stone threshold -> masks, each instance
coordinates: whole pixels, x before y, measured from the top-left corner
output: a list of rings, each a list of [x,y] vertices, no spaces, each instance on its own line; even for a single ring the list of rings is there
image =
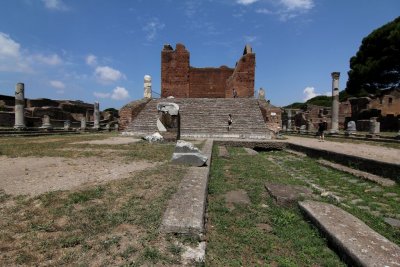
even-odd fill
[[[305,214],[320,230],[328,239],[335,249],[340,253],[343,260],[351,266],[400,266],[400,247],[395,244],[373,230],[360,220],[347,212],[331,204],[308,200],[299,203],[299,207]]]
[[[204,225],[206,205],[207,203],[207,195],[208,181],[210,169],[213,143],[213,139],[207,139],[201,151],[208,157],[207,166],[199,167],[189,167],[186,173],[180,183],[177,191],[169,201],[161,223],[160,231],[164,233],[172,233],[192,235],[196,236],[200,238],[205,232]]]

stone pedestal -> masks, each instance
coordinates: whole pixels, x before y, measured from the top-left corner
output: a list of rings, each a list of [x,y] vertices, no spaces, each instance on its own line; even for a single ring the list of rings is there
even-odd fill
[[[373,137],[379,137],[380,135],[380,122],[377,121],[377,117],[372,117],[370,118],[369,127],[369,135],[368,133],[367,137],[375,138]]]
[[[347,136],[350,136],[356,134],[356,125],[355,121],[349,121],[347,124],[347,128],[345,132],[346,137]]]
[[[71,122],[68,120],[64,122],[64,130],[68,131],[69,130],[71,129]]]
[[[94,105],[94,122],[93,129],[98,130],[100,129],[100,117],[99,102],[95,102]]]
[[[150,75],[145,75],[144,78],[144,98],[152,98],[152,86],[151,79],[152,79]]]
[[[331,117],[332,115],[331,124],[331,128],[330,133],[333,134],[338,134],[339,132],[339,82],[340,72],[333,72],[331,73],[332,79],[332,104]]]
[[[50,121],[50,117],[48,115],[44,115],[42,119],[42,126],[39,128],[47,131],[54,129],[53,128]]]
[[[24,113],[25,104],[24,91],[24,83],[18,83],[16,84],[15,93],[15,121],[14,128],[18,130],[21,130],[26,128],[25,124]]]
[[[82,117],[81,120],[81,125],[80,129],[81,131],[85,131],[86,129],[86,117]]]

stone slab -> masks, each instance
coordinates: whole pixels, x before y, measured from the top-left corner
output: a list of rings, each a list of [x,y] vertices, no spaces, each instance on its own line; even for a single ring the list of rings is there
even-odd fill
[[[349,264],[359,266],[400,266],[400,247],[387,239],[370,228],[362,221],[345,211],[331,204],[308,200],[307,201],[299,202],[299,206],[312,221],[329,238],[340,253],[344,253]]]
[[[247,153],[249,155],[258,155],[258,152],[251,148],[244,147],[244,149]]]
[[[226,158],[224,159],[230,158],[230,155],[226,147],[227,146],[218,146],[218,156],[222,158]]]
[[[357,177],[374,182],[386,187],[396,185],[396,182],[390,179],[384,178],[373,174],[358,170],[345,166],[325,160],[318,160],[318,163],[325,166],[351,174]]]
[[[265,187],[268,192],[275,200],[278,205],[283,206],[287,206],[291,205],[295,203],[301,198],[305,197],[309,197],[313,194],[311,189],[304,186],[292,185],[279,184],[273,183],[267,183],[266,182]]]
[[[181,182],[177,191],[168,202],[167,208],[163,216],[162,223],[160,228],[161,232],[168,233],[174,233],[187,234],[199,236],[204,232],[204,223],[208,181],[210,165],[203,167],[189,167]],[[212,139],[208,139],[203,148],[203,152],[211,161],[211,157],[213,141]]]
[[[192,166],[200,167],[206,164],[208,157],[200,153],[173,153],[172,160],[170,161],[174,164],[180,164]]]

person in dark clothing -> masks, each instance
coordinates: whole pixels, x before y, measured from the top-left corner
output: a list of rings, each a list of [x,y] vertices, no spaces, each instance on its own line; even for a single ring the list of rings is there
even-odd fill
[[[233,87],[232,91],[233,89],[233,98],[237,98],[238,97],[237,92]]]
[[[231,125],[233,121],[232,118],[231,114],[228,114],[228,129],[227,127],[228,131],[230,131]]]
[[[318,131],[319,141],[325,142],[324,141],[324,132],[327,128],[327,124],[325,120],[320,120],[320,121],[318,125]]]

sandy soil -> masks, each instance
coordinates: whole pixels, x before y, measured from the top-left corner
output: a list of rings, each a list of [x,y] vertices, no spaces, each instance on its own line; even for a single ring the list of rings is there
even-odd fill
[[[141,140],[141,139],[130,137],[112,137],[102,140],[94,140],[90,141],[76,142],[70,144],[85,144],[104,145],[113,145],[128,144],[137,142]]]
[[[161,163],[152,163],[144,161],[136,161],[128,164],[117,158],[113,158],[113,160],[105,160],[97,157],[75,159],[56,157],[48,157],[38,158],[34,157],[8,158],[3,155],[0,159],[0,188],[4,190],[8,194],[16,195],[23,194],[34,196],[48,191],[73,189],[82,185],[91,184],[97,184],[107,181],[129,177],[133,173],[146,169],[154,167]]]

